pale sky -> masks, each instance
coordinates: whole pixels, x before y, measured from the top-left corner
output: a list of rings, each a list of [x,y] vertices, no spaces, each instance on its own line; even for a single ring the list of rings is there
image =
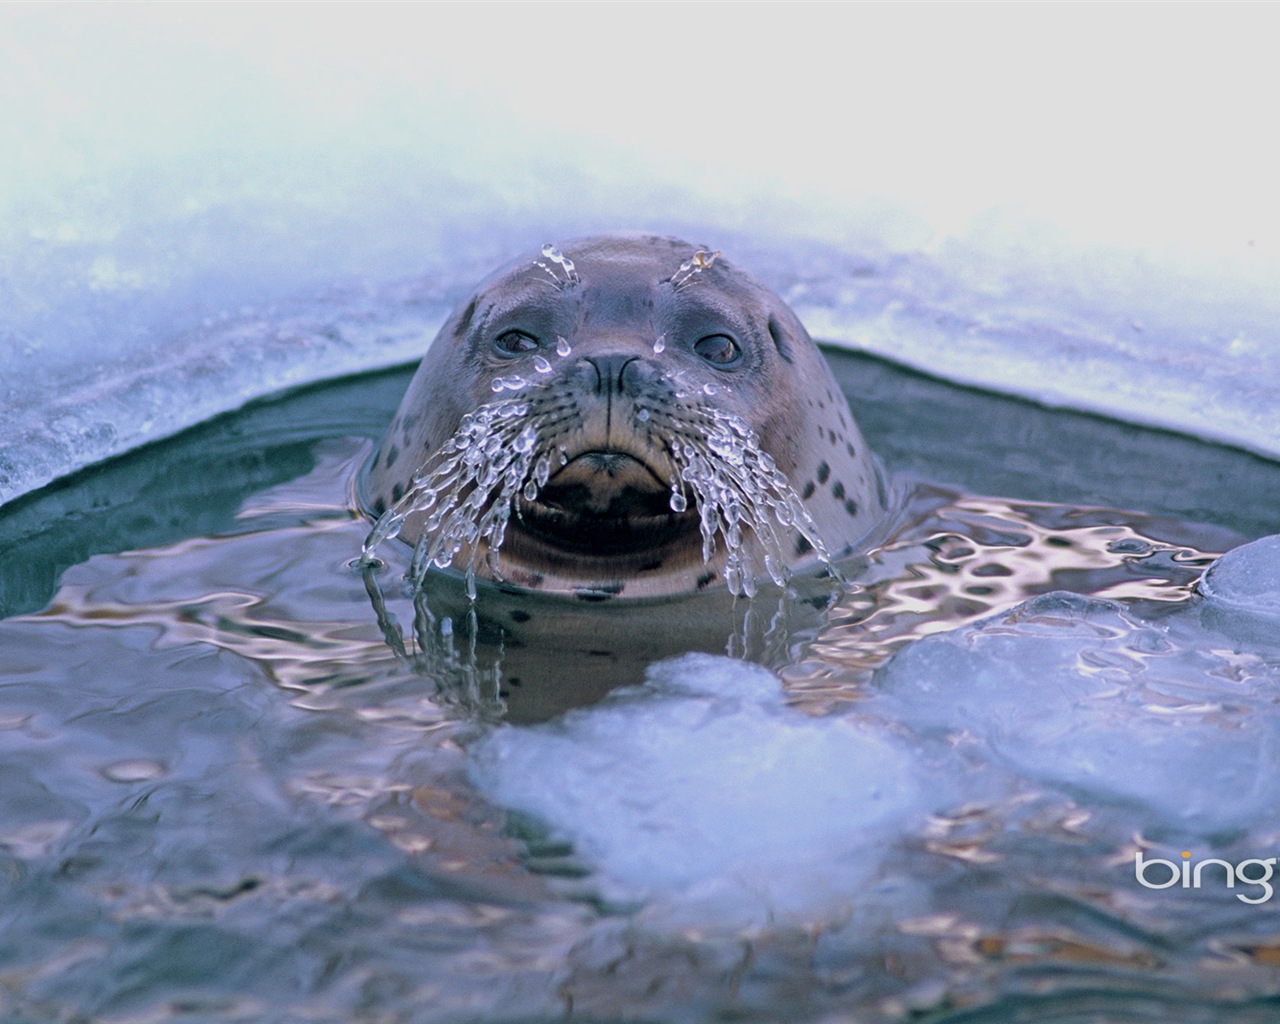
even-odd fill
[[[0,95],[20,143],[7,160],[10,193],[37,178],[59,175],[76,147],[108,161],[193,153],[235,138],[268,147],[334,139],[359,146],[396,123],[453,117],[453,131],[475,133],[491,150],[512,134],[511,161],[523,160],[530,138],[582,161],[634,159],[671,177],[725,192],[759,184],[841,210],[880,196],[902,203],[943,233],[960,232],[994,209],[1031,224],[1045,221],[1074,241],[1233,256],[1247,249],[1280,257],[1280,143],[1278,137],[1280,9],[1270,4],[1065,3],[1061,4],[683,4],[184,4],[31,6],[0,13]]]

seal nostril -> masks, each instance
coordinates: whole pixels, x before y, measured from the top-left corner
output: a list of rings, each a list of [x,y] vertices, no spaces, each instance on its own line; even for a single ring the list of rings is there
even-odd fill
[[[585,357],[585,361],[591,364],[596,374],[596,390],[601,393],[623,392],[627,390],[624,375],[628,367],[640,358],[634,354],[606,354],[605,355]]]
[[[826,549],[853,553],[892,500],[821,356],[786,305],[741,271],[719,261],[707,275],[714,253],[700,248],[671,276],[670,263],[695,248],[674,240],[646,237],[574,242],[572,260],[548,246],[531,275],[526,264],[491,279],[468,301],[422,363],[369,475],[368,490],[379,521],[368,536],[361,562],[372,565],[377,546],[397,536],[416,546],[408,577],[420,593],[431,567],[464,566],[471,595],[478,577],[504,583],[498,555],[519,569],[505,578],[518,587],[565,595],[625,584],[627,598],[693,593],[716,581],[735,595],[751,596],[765,575],[783,586],[788,568],[827,558]],[[467,399],[493,385],[496,356],[528,359],[518,377],[497,378],[520,397]],[[766,358],[745,359],[746,334],[726,332],[733,323],[760,324]],[[726,389],[718,373],[733,368],[741,393],[711,403],[702,398]],[[496,352],[477,343],[483,328],[505,339]],[[441,346],[451,333],[462,333],[476,345]],[[672,286],[655,293],[659,279]]]

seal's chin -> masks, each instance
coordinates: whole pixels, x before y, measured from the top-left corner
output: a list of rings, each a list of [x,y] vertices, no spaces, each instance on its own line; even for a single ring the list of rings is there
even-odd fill
[[[671,509],[671,484],[643,456],[617,449],[600,449],[580,453],[549,478],[534,501],[517,500],[517,527],[544,543],[564,551],[595,556],[631,555],[665,546],[697,530],[697,519],[688,512],[678,513]]]

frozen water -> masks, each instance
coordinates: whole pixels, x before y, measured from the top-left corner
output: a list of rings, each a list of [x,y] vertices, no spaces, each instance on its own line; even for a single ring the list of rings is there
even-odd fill
[[[500,727],[471,747],[473,779],[493,800],[537,818],[597,873],[592,882],[607,900],[651,900],[650,916],[687,915],[718,926],[835,913],[834,908],[865,900],[894,877],[903,838],[983,814],[982,807],[1057,806],[1074,833],[1123,849],[1135,840],[1169,849],[1228,850],[1266,856],[1280,827],[1280,782],[1274,771],[1280,726],[1274,695],[1280,684],[1280,638],[1234,640],[1202,615],[1207,603],[1186,602],[1149,619],[1120,603],[1053,591],[956,630],[915,641],[883,667],[854,714],[812,718],[786,703],[780,681],[760,667],[697,654],[654,666],[645,684],[536,727]],[[974,844],[956,852],[999,859],[1001,855]]]
[[[668,415],[682,440],[671,448],[681,482],[692,492],[699,512],[704,561],[709,561],[717,545],[723,545],[726,556],[725,577],[731,593],[753,595],[756,580],[762,569],[781,587],[787,581],[787,562],[776,526],[793,528],[809,542],[817,557],[829,563],[829,555],[813,521],[784,474],[779,473],[770,455],[761,449],[755,432],[740,418],[715,409],[695,410],[669,410]],[[679,512],[687,506],[684,495],[674,492],[670,507]],[[749,549],[759,548],[762,565],[755,565]],[[755,543],[749,543],[742,533],[743,526],[749,527]]]
[[[958,201],[947,215],[918,175],[883,172],[880,188],[858,190],[849,174],[868,174],[872,153],[903,153],[907,140],[862,145],[857,159],[784,161],[790,175],[840,168],[838,190],[791,179],[785,201],[755,180],[707,170],[706,119],[697,117],[698,146],[636,152],[648,132],[629,129],[623,141],[563,134],[512,118],[447,76],[447,53],[425,62],[410,40],[451,34],[331,24],[325,60],[283,19],[259,21],[252,31],[139,11],[126,15],[29,8],[8,12],[0,33],[0,99],[9,133],[0,162],[0,501],[270,392],[418,357],[452,305],[493,266],[546,240],[629,225],[708,239],[780,290],[818,338],[886,355],[955,379],[1175,428],[1272,454],[1280,453],[1279,271],[1266,232],[1274,222],[1274,173],[1239,154],[1256,130],[1229,133],[1232,182],[1208,186],[1185,166],[1186,152],[1149,171],[1140,194],[1164,188],[1175,201],[1149,220],[1163,232],[1206,222],[1216,230],[1213,248],[1154,249],[1155,229],[1117,240],[1097,226],[1131,218],[1136,204],[1104,192],[1089,206],[1075,175],[1035,226],[1011,212]],[[1214,107],[1214,125],[1265,123],[1241,101],[1271,90],[1235,88]],[[1001,180],[1012,194],[1036,174],[1011,175],[993,134],[982,160],[984,189]],[[1081,150],[1075,158],[1112,175],[1139,174],[1132,150],[1122,162]],[[805,146],[846,144],[853,129],[808,131]],[[536,116],[555,118],[580,110],[537,95]],[[1245,206],[1235,219],[1211,215],[1226,194]],[[330,72],[351,62],[367,46],[364,76]],[[927,176],[931,188],[954,187],[959,168]],[[1115,100],[1098,79],[1095,115],[1109,112]],[[1027,149],[1002,116],[992,115],[1017,154]],[[826,117],[787,98],[789,119]],[[572,267],[547,257],[558,282],[572,279]],[[917,153],[910,166],[935,168],[939,154]],[[632,123],[617,115],[589,121],[597,129]],[[652,117],[647,94],[628,116]],[[810,54],[803,65],[806,80],[823,70]],[[1179,68],[1169,94],[1190,86]],[[1197,79],[1193,98],[1201,103],[1208,81]],[[664,109],[659,130],[681,120]],[[498,84],[520,76],[480,76]],[[1073,229],[1094,224],[1093,239]]]
[[[849,33],[813,33],[799,71],[740,80],[749,126],[726,104],[656,102],[647,81],[632,106],[592,61],[617,61],[611,48],[580,54],[571,104],[561,83],[531,86],[526,32],[485,77],[459,71],[470,50],[430,42],[473,32],[334,31],[330,46],[309,33],[329,15],[256,14],[252,33],[135,11],[29,7],[3,13],[0,50],[0,501],[267,393],[418,357],[452,306],[495,265],[545,240],[626,226],[705,239],[779,289],[818,338],[887,356],[943,376],[1280,455],[1280,282],[1270,110],[1273,34],[1234,28],[1228,66],[1161,36],[1170,65],[1149,69],[1150,19],[1108,12],[1106,61],[1079,35],[1050,52],[1021,48],[1046,76],[1014,75],[978,38],[932,50],[918,32],[862,31],[880,62]],[[600,886],[615,897],[708,907],[755,922],[815,917],[889,890],[885,924],[804,935],[807,993],[857,987],[862,964],[892,964],[939,981],[902,999],[927,1013],[950,981],[997,973],[1058,939],[1076,976],[1136,944],[1172,969],[1113,959],[1138,984],[1134,963],[1165,985],[1193,960],[1210,963],[1230,1004],[1274,988],[1275,937],[1259,914],[1222,923],[1220,905],[1137,904],[1131,876],[1104,874],[1095,854],[1139,842],[1265,857],[1276,845],[1276,537],[1224,556],[1193,601],[1165,612],[1055,595],[905,647],[846,714],[814,719],[787,705],[773,676],[744,664],[697,657],[655,668],[646,686],[537,728],[499,727],[469,749],[477,782],[573,841]],[[108,595],[74,631],[36,616],[5,630],[28,645],[7,700],[6,850],[15,859],[12,946],[36,937],[59,958],[9,972],[0,990],[56,989],[81,970],[69,1013],[137,1017],[149,1007],[97,1005],[102,989],[135,988],[151,959],[135,943],[106,970],[92,948],[150,928],[156,882],[209,889],[208,864],[253,875],[310,870],[308,856],[341,860],[305,914],[292,902],[259,903],[256,918],[212,895],[192,916],[249,935],[250,995],[277,991],[280,965],[308,992],[338,964],[355,964],[345,1019],[360,1015],[453,940],[476,958],[421,985],[437,1015],[474,1020],[504,960],[455,917],[412,918],[468,857],[437,851],[441,877],[419,878],[378,830],[420,855],[465,815],[448,805],[416,831],[396,822],[451,792],[404,765],[426,749],[419,734],[388,744],[377,701],[325,731],[314,708],[342,700],[342,673],[277,735],[271,681],[314,680],[314,651],[289,651],[298,622],[282,611],[258,630],[259,598],[236,589],[249,569],[210,543],[209,582],[178,571],[183,547],[151,554],[145,578],[100,559]],[[666,985],[670,958],[624,953],[565,982],[562,964],[595,949],[570,926],[531,933],[521,964],[549,964],[534,1013],[563,1014],[562,990],[584,1016],[648,1018],[588,999],[592,975]],[[269,605],[337,585],[313,567],[345,565],[358,536],[281,566],[276,538],[245,536]],[[314,811],[270,773],[286,762],[337,807],[361,801],[361,775],[384,779],[385,799],[359,824]],[[692,11],[648,41],[690,45],[689,67],[722,42],[723,18]],[[700,965],[703,978],[771,977],[783,992],[757,1019],[776,1019],[794,974],[762,944],[745,955],[758,969]],[[478,78],[508,84],[546,117],[525,121],[465,89]],[[194,979],[222,969],[186,921],[173,926]],[[213,822],[247,823],[235,838],[255,843],[248,863],[208,842]],[[744,159],[740,143],[761,123],[796,127]],[[475,1004],[439,1006],[438,979],[462,978]],[[488,928],[518,901],[480,899],[465,909]],[[60,897],[87,901],[59,923],[44,920],[35,904]],[[142,897],[131,910],[111,900],[114,862]],[[151,839],[158,807],[177,845],[133,857]],[[941,192],[968,173],[984,188],[951,204]],[[674,122],[693,126],[691,137],[637,150]],[[120,821],[126,856],[101,857],[97,846]],[[551,281],[571,282],[572,262],[551,251]],[[1251,949],[1263,980],[1234,987]],[[248,771],[242,793],[225,788],[228,762]],[[670,957],[706,953],[688,930]],[[411,686],[406,718],[435,709]],[[922,64],[882,40],[908,37]],[[896,856],[920,870],[904,890]],[[1027,918],[1067,934],[1028,936]],[[1052,199],[1026,216],[1034,188]],[[1144,80],[1139,103],[1120,74]],[[370,933],[360,914],[396,927]]]
[[[687,260],[682,262],[671,278],[672,284],[677,290],[692,282],[698,274],[713,265],[720,255],[719,251],[698,250]]]
[[[1116,603],[1053,592],[1026,602],[1006,613],[908,646],[878,676],[889,707],[923,734],[983,751],[994,767],[1039,786],[1051,787],[1091,806],[1129,805],[1149,833],[1173,840],[1266,831],[1280,824],[1280,782],[1273,769],[1280,742],[1280,719],[1272,696],[1280,682],[1280,638],[1242,646],[1189,606],[1156,621],[1146,621]],[[1237,605],[1242,615],[1260,610]]]
[[[948,801],[945,789],[928,783],[908,744],[849,716],[817,720],[785,705],[779,680],[762,668],[722,657],[691,655],[652,667],[644,687],[618,691],[601,704],[539,727],[502,727],[473,747],[473,777],[494,799],[547,821],[603,872],[607,895],[615,900],[681,896],[682,902],[709,903],[753,921],[827,912],[865,887],[894,849],[893,837]],[[814,882],[834,872],[833,886]]]
[[[1003,506],[971,498],[921,524],[856,577],[884,616],[867,639],[890,656],[893,618],[908,635],[923,635],[912,616],[973,624],[910,644],[876,677],[870,664],[830,660],[844,699],[811,688],[793,659],[835,651],[859,630],[856,601],[777,626],[776,675],[741,661],[697,655],[650,668],[647,682],[581,711],[515,715],[542,664],[553,692],[592,686],[607,668],[596,629],[481,643],[476,610],[435,618],[397,587],[375,596],[350,561],[366,530],[346,509],[344,482],[370,449],[348,441],[322,445],[314,471],[232,505],[222,527],[70,567],[48,609],[0,623],[7,673],[0,688],[6,791],[0,798],[0,856],[10,858],[5,989],[32,1018],[84,1016],[128,992],[134,1018],[195,1003],[233,992],[248,1020],[290,1003],[334,1022],[377,1011],[455,1020],[562,1014],[564,991],[586,1019],[824,1019],[793,1012],[797,991],[829,1018],[910,1019],[907,1009],[875,1013],[884,998],[921,1010],[965,997],[972,1007],[1033,982],[1055,1012],[1084,984],[1091,993],[1190,992],[1215,1007],[1272,991],[1274,917],[1217,886],[1149,892],[1135,884],[1133,856],[1247,859],[1272,854],[1280,829],[1270,774],[1280,660],[1273,626],[1190,591],[1202,559],[1076,509]],[[1016,605],[1021,595],[1075,579],[1130,605],[1057,594]],[[762,632],[774,601],[736,601],[743,635]],[[660,605],[638,640],[638,659],[675,615]],[[204,431],[154,453],[178,466],[199,448]],[[1009,587],[961,606],[950,599],[995,579]],[[388,570],[400,570],[409,552],[388,544]],[[477,434],[479,453],[469,465],[483,473],[490,439]],[[86,934],[107,957],[79,957]],[[293,399],[317,409],[332,393]]]
[[[478,538],[488,546],[487,560],[495,579],[502,579],[498,563],[506,528],[517,494],[532,503],[550,478],[554,451],[562,465],[568,460],[563,448],[538,442],[542,432],[553,438],[562,413],[556,392],[534,386],[524,401],[495,400],[466,415],[457,430],[415,475],[412,485],[396,504],[382,515],[365,542],[362,564],[370,565],[379,544],[400,534],[408,516],[426,517],[409,576],[419,588],[428,565],[446,569],[469,547],[466,575],[468,592],[475,597]],[[664,410],[662,419],[676,439],[671,452],[679,473],[668,504],[675,513],[687,510],[686,486],[693,495],[700,515],[704,562],[723,547],[726,581],[732,594],[752,596],[762,570],[782,587],[790,574],[777,527],[800,533],[818,558],[829,563],[829,555],[803,503],[745,422],[718,409]],[[493,391],[524,390],[531,383],[517,376],[493,380]],[[761,556],[758,566],[752,556],[752,548]]]
[[[1280,619],[1280,535],[1263,538],[1228,552],[1211,567],[1201,584],[1201,591],[1212,603],[1226,611],[1274,622]]]

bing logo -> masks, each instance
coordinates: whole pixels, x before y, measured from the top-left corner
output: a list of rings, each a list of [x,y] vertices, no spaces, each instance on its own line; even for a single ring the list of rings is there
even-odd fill
[[[1237,899],[1250,904],[1265,903],[1271,899],[1274,891],[1271,882],[1277,861],[1275,857],[1263,859],[1245,859],[1236,864],[1217,858],[1208,858],[1192,864],[1190,851],[1181,852],[1181,863],[1159,858],[1146,859],[1140,849],[1135,856],[1135,876],[1140,885],[1150,889],[1166,889],[1178,885],[1184,888],[1199,889],[1207,876],[1210,884],[1225,884],[1226,888],[1235,889],[1236,885],[1258,887],[1251,892],[1235,892]]]

